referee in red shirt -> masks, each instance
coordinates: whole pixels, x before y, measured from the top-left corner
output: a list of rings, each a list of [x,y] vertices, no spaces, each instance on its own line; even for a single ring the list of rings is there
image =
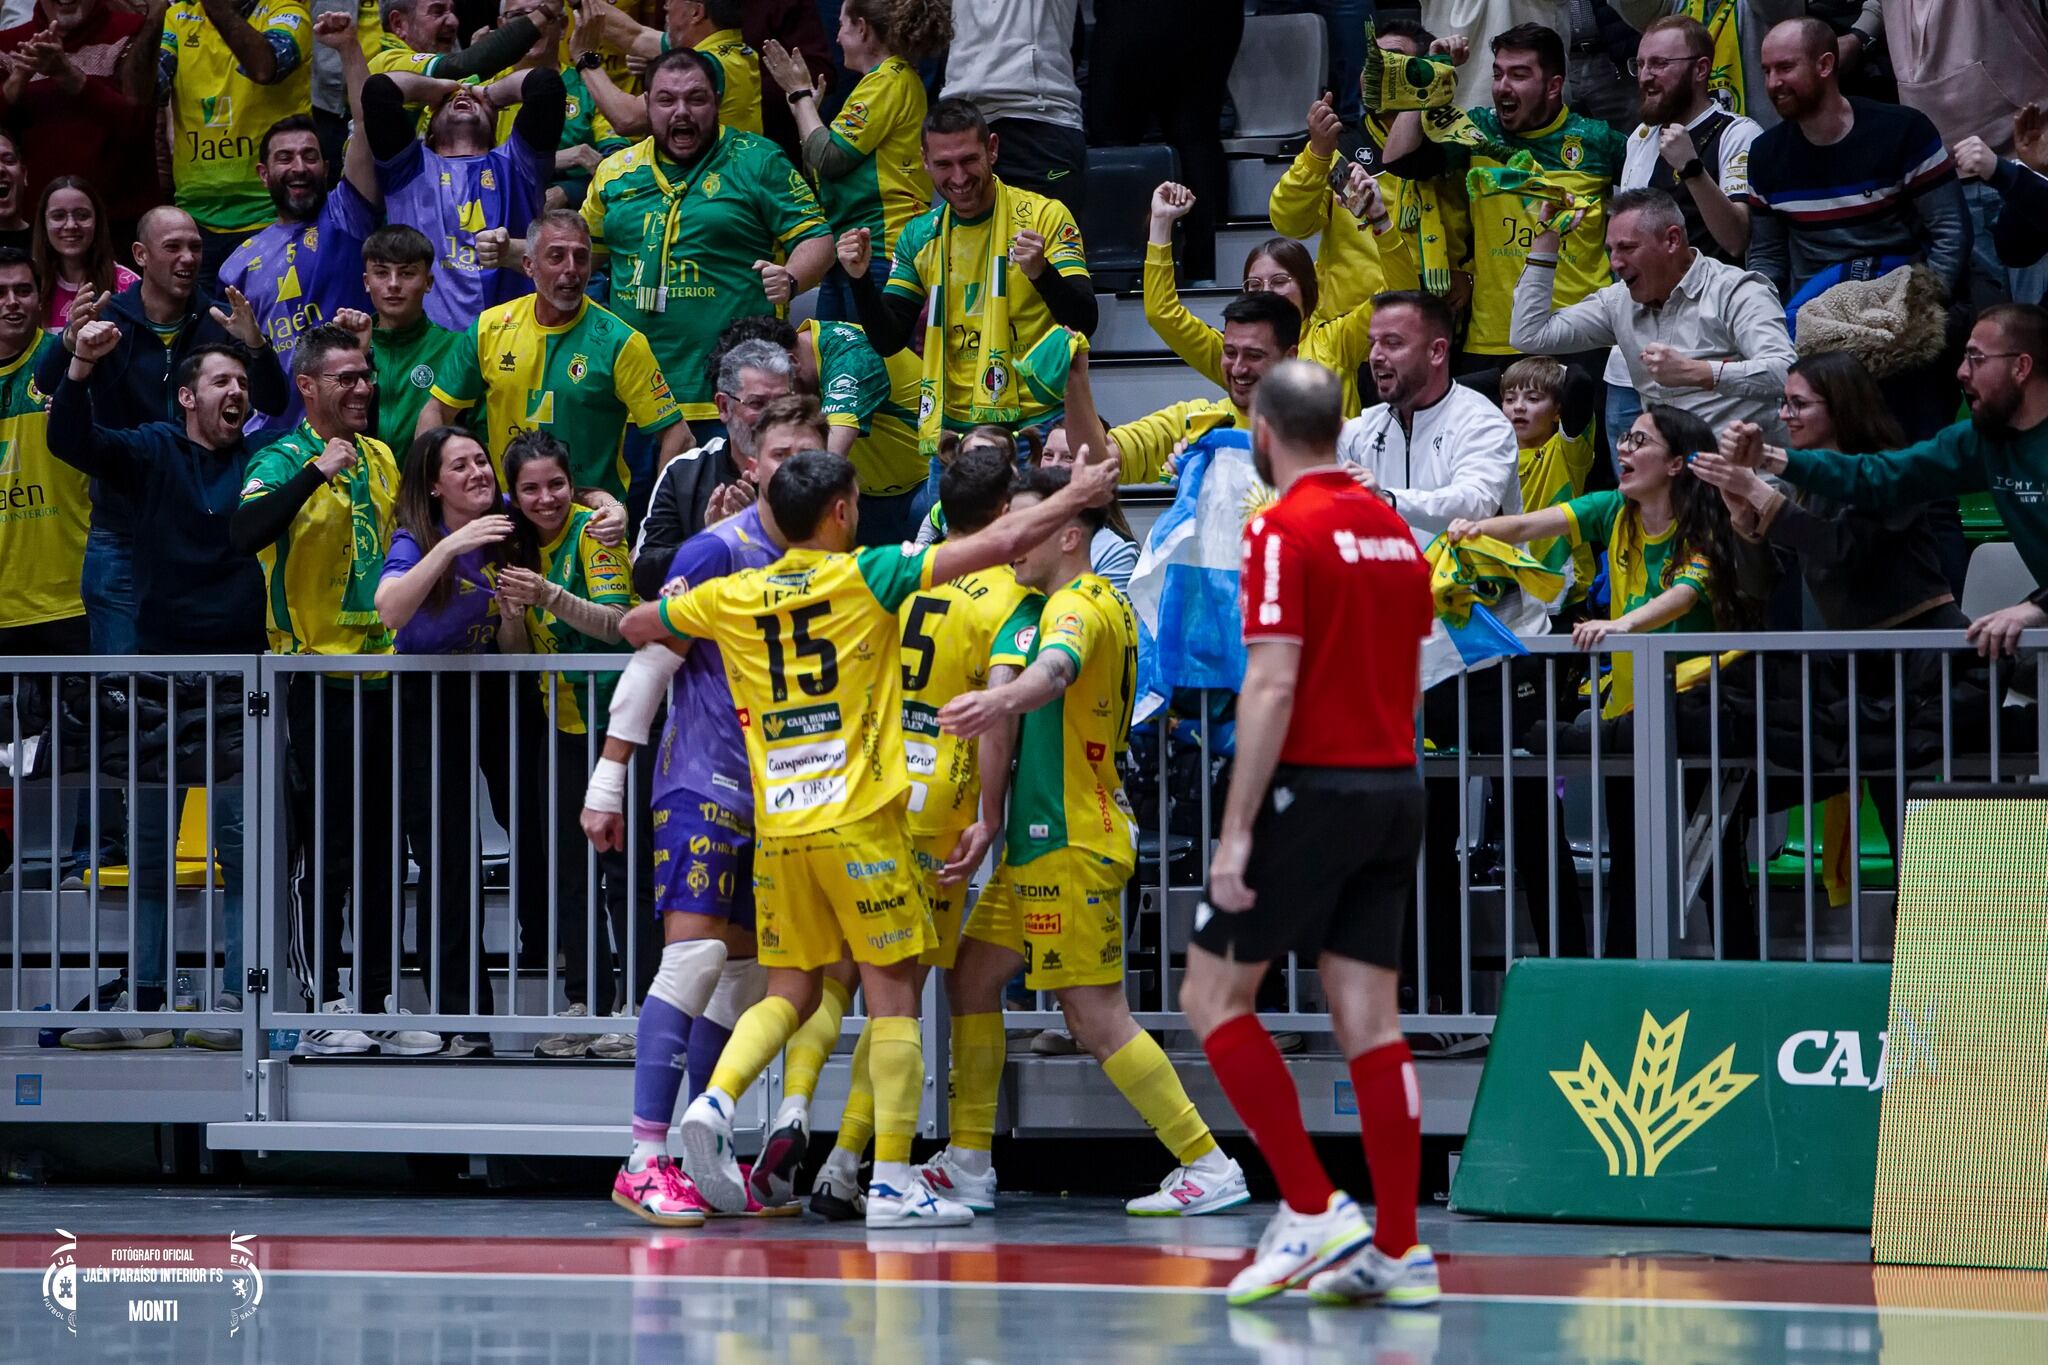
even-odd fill
[[[1263,377],[1251,409],[1254,462],[1281,499],[1246,528],[1240,591],[1249,661],[1237,711],[1237,753],[1221,834],[1189,954],[1182,1003],[1224,1090],[1276,1175],[1284,1199],[1251,1264],[1228,1287],[1231,1304],[1251,1303],[1303,1284],[1317,1301],[1424,1308],[1440,1298],[1436,1265],[1415,1234],[1420,1155],[1420,1101],[1412,1058],[1398,1026],[1398,966],[1424,824],[1424,791],[1417,765],[1420,650],[1432,621],[1429,572],[1402,517],[1338,466],[1336,447],[1342,419],[1340,381],[1320,364],[1286,360]],[[1255,1011],[1255,994],[1272,961],[1291,952],[1315,958],[1354,1085],[1379,1222],[1375,1232],[1354,1200],[1334,1188],[1307,1135],[1292,1077]]]

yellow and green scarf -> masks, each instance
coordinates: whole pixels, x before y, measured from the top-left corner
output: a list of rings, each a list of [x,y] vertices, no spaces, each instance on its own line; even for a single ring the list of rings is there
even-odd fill
[[[1008,234],[1013,202],[1008,188],[997,177],[987,242],[987,256],[983,271],[986,287],[980,331],[982,342],[968,416],[970,424],[996,424],[1014,429],[1021,417],[1016,374],[1010,354]],[[951,234],[956,221],[953,209],[948,204],[941,209],[938,237],[938,278],[931,292],[924,346],[918,424],[919,449],[925,456],[936,456],[946,413],[948,301],[950,296]]]
[[[370,458],[361,435],[350,437],[357,456],[344,475],[350,503],[351,557],[336,622],[341,625],[382,627],[374,600],[385,562],[384,541],[370,483]],[[327,442],[314,433],[309,422],[302,422],[298,433],[309,445],[316,460]]]
[[[664,197],[663,225],[653,283],[647,283],[647,260],[644,252],[635,262],[634,285],[634,306],[643,313],[664,313],[669,299],[669,277],[683,206],[690,192],[722,159],[728,140],[722,130],[718,144],[684,174],[678,167],[678,177],[673,183],[663,169],[662,157],[650,136],[646,144],[648,163],[655,184]]]
[[[1456,96],[1457,70],[1447,57],[1430,54],[1408,58],[1378,47],[1375,23],[1367,22],[1364,27],[1365,54],[1360,76],[1361,99],[1366,109],[1384,112],[1423,110],[1450,105]]]
[[[1547,226],[1561,235],[1567,235],[1585,220],[1590,203],[1581,196],[1548,180],[1527,151],[1513,153],[1507,165],[1471,169],[1467,178],[1469,192],[1474,199],[1496,195],[1514,195],[1520,197],[1525,207],[1532,207],[1538,200],[1555,204],[1560,207]]]
[[[1710,92],[1724,93],[1732,113],[1739,115],[1746,114],[1739,12],[1743,8],[1739,0],[1686,0],[1679,12],[1702,23],[1708,30],[1714,42],[1709,79]]]
[[[1555,600],[1566,587],[1566,576],[1509,543],[1483,535],[1454,544],[1440,535],[1424,552],[1432,570],[1430,585],[1435,610],[1448,626],[1459,627],[1469,622],[1474,606],[1495,607],[1513,586],[1543,603]]]
[[[1419,280],[1425,291],[1441,296],[1449,292],[1451,277],[1448,236],[1443,221],[1439,186],[1435,180],[1416,181],[1389,175],[1380,181],[1383,193],[1388,193],[1388,209],[1403,239],[1415,246]],[[1366,133],[1381,149],[1385,147],[1389,122],[1369,113]]]

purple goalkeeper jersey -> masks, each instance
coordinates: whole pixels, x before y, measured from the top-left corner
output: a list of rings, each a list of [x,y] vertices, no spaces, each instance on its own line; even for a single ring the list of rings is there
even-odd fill
[[[713,799],[740,817],[751,819],[754,801],[745,744],[718,646],[699,639],[694,642],[673,682],[671,702],[657,757],[652,796],[658,803],[677,790]],[[679,578],[690,587],[742,570],[772,564],[783,554],[766,532],[757,504],[686,539],[676,552],[669,574],[670,586]]]
[[[540,207],[553,171],[553,150],[540,154],[514,133],[489,153],[468,157],[446,157],[428,148],[423,139],[415,139],[400,155],[376,165],[388,222],[415,227],[428,237],[435,251],[434,284],[425,297],[426,316],[436,325],[454,332],[464,332],[483,310],[532,292],[531,282],[519,269],[483,269],[476,262],[475,240],[478,231],[505,227],[515,239],[523,236]]]

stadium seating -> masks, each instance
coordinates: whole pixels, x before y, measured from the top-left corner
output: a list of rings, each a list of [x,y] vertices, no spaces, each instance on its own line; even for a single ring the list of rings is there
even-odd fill
[[[1327,65],[1327,34],[1322,17],[1313,15],[1257,16],[1246,19],[1240,50],[1227,84],[1237,112],[1237,137],[1225,140],[1225,151],[1237,154],[1293,154],[1306,136],[1305,114],[1309,106],[1322,91]]]

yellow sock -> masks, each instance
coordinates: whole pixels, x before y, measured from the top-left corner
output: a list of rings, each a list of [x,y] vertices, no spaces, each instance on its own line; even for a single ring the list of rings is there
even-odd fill
[[[848,1096],[842,1115],[840,1127],[834,1148],[847,1151],[858,1158],[864,1151],[875,1131],[875,1114],[874,1093],[869,1069],[870,1047],[873,1029],[871,1024],[863,1029],[852,1058],[852,1071]]]
[[[799,1021],[796,1007],[787,999],[770,995],[753,1005],[739,1019],[714,1068],[710,1085],[737,1100],[743,1094],[797,1030]]]
[[[1142,1031],[1104,1062],[1104,1072],[1181,1164],[1188,1164],[1217,1148],[1216,1141],[1185,1091],[1169,1058],[1150,1035]]]
[[[808,1102],[813,1098],[823,1066],[837,1043],[843,1018],[851,1000],[849,989],[829,977],[823,980],[823,992],[818,1007],[789,1040],[786,1052],[784,1093],[799,1096]]]
[[[901,1015],[871,1018],[867,1031],[873,1037],[868,1061],[873,1093],[875,1134],[875,1158],[878,1163],[908,1163],[924,1075],[918,1019]]]
[[[964,1149],[991,1151],[1000,1082],[1006,1055],[1006,1040],[1003,1017],[1000,1011],[953,1016],[949,1114],[950,1144]]]

